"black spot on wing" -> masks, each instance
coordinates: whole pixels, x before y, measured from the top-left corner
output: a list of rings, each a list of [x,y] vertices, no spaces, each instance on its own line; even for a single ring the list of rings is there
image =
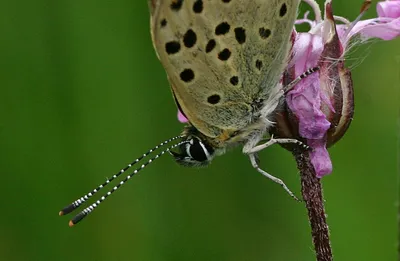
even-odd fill
[[[219,54],[218,52],[218,57],[221,61],[225,61],[229,59],[231,55],[231,51],[228,49],[227,48],[223,49]]]
[[[287,7],[286,3],[283,3],[281,6],[279,13],[280,17],[284,17],[286,15],[287,11]]]
[[[196,1],[193,5],[193,11],[196,13],[201,13],[203,10],[203,1],[201,0],[196,0]]]
[[[230,28],[230,26],[227,22],[224,22],[220,23],[220,24],[216,26],[215,30],[215,34],[218,35],[223,35],[229,32]]]
[[[170,55],[175,54],[179,52],[181,47],[180,43],[177,41],[170,41],[172,42],[167,42],[165,45],[165,49],[167,53],[168,54]]]
[[[267,39],[271,34],[271,30],[267,28],[261,27],[263,28],[259,28],[259,34],[262,39]]]
[[[261,69],[263,65],[262,61],[257,59],[255,64],[257,69],[260,70],[261,70]]]
[[[235,86],[238,85],[239,81],[239,80],[238,76],[232,76],[230,79],[230,83]]]
[[[214,105],[218,103],[219,103],[219,102],[221,98],[219,95],[215,94],[210,96],[209,96],[207,100],[209,103]]]
[[[215,47],[216,45],[216,41],[214,39],[210,39],[212,40],[209,40],[206,46],[206,53],[208,53],[212,51]]]
[[[191,29],[189,29],[185,34],[183,38],[183,42],[186,47],[189,48],[193,47],[196,43],[197,39],[197,36],[195,32]]]
[[[235,38],[239,44],[241,44],[245,43],[246,39],[246,36],[245,29],[241,27],[238,27],[234,29],[235,34]]]
[[[183,2],[183,0],[172,0],[171,4],[170,6],[173,11],[179,11],[181,9]]]
[[[180,74],[180,76],[181,80],[187,83],[192,81],[195,77],[195,75],[193,71],[194,70],[188,69],[183,70]]]

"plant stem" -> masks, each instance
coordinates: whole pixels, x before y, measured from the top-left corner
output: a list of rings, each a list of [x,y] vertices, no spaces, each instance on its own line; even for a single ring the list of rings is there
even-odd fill
[[[306,151],[295,150],[293,150],[293,154],[296,160],[298,169],[299,169],[301,177],[302,195],[305,202],[308,213],[311,229],[312,239],[316,254],[317,261],[332,261],[333,259],[329,236],[329,230],[327,225],[322,192],[322,187],[319,179],[316,175],[314,168],[310,161],[309,153]]]

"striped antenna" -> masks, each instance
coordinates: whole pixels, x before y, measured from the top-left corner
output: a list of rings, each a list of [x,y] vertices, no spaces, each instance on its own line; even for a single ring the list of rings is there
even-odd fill
[[[320,67],[314,67],[309,69],[297,77],[287,85],[285,86],[283,90],[285,94],[286,94],[293,89],[295,85],[303,79],[307,77],[315,72],[319,71]]]
[[[104,183],[100,185],[96,188],[82,197],[74,201],[74,202],[67,206],[62,209],[59,213],[60,216],[65,215],[72,212],[73,211],[81,205],[87,200],[112,181],[118,177],[135,164],[147,156],[154,151],[163,146],[179,138],[183,138],[183,136],[177,136],[172,138],[171,138],[162,142],[158,145],[151,149],[140,157],[136,159],[136,160],[129,164],[124,168],[120,170],[117,174],[114,174],[111,178],[107,179]],[[148,164],[147,162],[146,165]]]
[[[143,169],[149,164],[167,152],[168,152],[172,149],[177,147],[185,143],[189,143],[189,141],[182,141],[178,143],[177,143],[162,151],[158,154],[152,158],[135,170],[130,174],[126,177],[114,187],[101,197],[101,198],[91,205],[83,210],[74,217],[69,221],[69,226],[71,227],[78,223],[79,222],[85,217],[89,214],[97,207],[109,196],[117,190],[133,176]]]

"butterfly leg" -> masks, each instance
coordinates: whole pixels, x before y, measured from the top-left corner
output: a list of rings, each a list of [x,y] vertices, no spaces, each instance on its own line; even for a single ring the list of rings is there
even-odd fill
[[[245,150],[244,152],[248,154],[255,153],[265,149],[266,148],[274,144],[287,144],[291,143],[293,144],[297,144],[305,149],[309,149],[309,147],[307,145],[300,141],[295,139],[285,138],[274,139],[272,134],[271,139],[266,142],[266,143],[255,146],[251,148]]]
[[[257,161],[257,154],[255,153],[251,153],[253,154],[249,154],[249,156],[252,166],[260,173],[269,179],[278,184],[293,198],[297,201],[300,201],[294,194],[286,185],[282,180],[268,173],[260,168]]]

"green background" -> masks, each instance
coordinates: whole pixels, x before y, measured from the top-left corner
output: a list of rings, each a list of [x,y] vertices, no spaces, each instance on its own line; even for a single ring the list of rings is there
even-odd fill
[[[176,119],[176,110],[164,71],[153,51],[149,30],[149,17],[146,1],[132,0],[2,1],[0,5],[0,162],[1,169],[0,218],[0,261],[51,260],[142,260],[147,261],[208,260],[213,261],[314,260],[307,215],[304,206],[292,200],[280,187],[258,174],[238,148],[218,159],[207,169],[189,169],[178,166],[168,155],[160,159],[138,175],[80,224],[72,228],[67,227],[69,217],[59,217],[57,211],[99,184],[129,162],[163,140],[178,134],[183,126]],[[367,260],[395,260],[397,243],[397,199],[400,44],[399,40],[390,42],[379,42],[355,49],[351,54],[356,104],[355,118],[346,136],[330,150],[334,166],[333,174],[323,179],[328,219],[335,258],[340,261]],[[292,156],[277,145],[261,153],[262,166],[269,172],[283,179],[296,194],[300,193],[299,176]],[[334,0],[335,13],[354,19],[362,1]],[[367,17],[376,15],[373,6]]]

